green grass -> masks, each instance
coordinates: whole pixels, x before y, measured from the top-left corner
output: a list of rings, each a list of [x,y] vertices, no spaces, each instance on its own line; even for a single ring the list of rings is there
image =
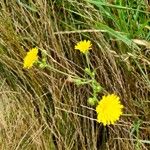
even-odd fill
[[[121,150],[131,150],[150,149],[150,124],[149,120],[150,116],[150,74],[150,54],[149,50],[150,30],[150,16],[148,0],[129,0],[125,1],[119,0],[82,0],[78,1],[70,0],[61,0],[39,1],[11,0],[7,1],[1,0],[0,5],[0,150],[53,150],[98,150],[102,149]],[[90,61],[93,68],[96,68],[96,79],[105,89],[109,93],[115,93],[119,95],[124,106],[124,114],[114,126],[110,125],[105,130],[102,125],[96,122],[96,115],[95,108],[88,105],[87,100],[92,94],[91,88],[88,85],[78,86],[68,80],[70,76],[75,76],[84,77],[84,70],[87,65],[84,55],[73,49],[77,42],[84,39],[91,40],[93,45],[90,54]],[[48,55],[47,61],[52,68],[41,69],[36,66],[29,70],[23,69],[23,60],[27,51],[36,46],[47,51]],[[141,44],[144,40],[145,44]],[[101,98],[102,94],[98,96]]]

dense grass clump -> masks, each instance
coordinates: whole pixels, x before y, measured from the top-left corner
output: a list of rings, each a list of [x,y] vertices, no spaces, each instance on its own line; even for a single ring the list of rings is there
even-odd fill
[[[105,149],[112,150],[146,150],[150,149],[150,82],[150,19],[150,8],[148,0],[84,0],[40,0],[36,1],[32,0],[28,1],[22,0],[1,0],[0,3],[0,150],[24,150],[29,149],[42,150],[101,150]],[[123,110],[123,114],[118,122],[113,125],[104,126],[96,121],[97,115],[96,116],[95,106],[91,106],[87,101],[92,95],[93,90],[89,84],[83,84],[77,85],[73,80],[74,76],[80,79],[88,79],[91,77],[85,73],[85,69],[88,65],[86,56],[75,49],[76,43],[85,39],[91,41],[92,45],[88,58],[90,62],[90,69],[94,71],[94,81],[103,87],[103,92],[96,95],[99,101],[104,94],[114,93],[120,97],[121,102],[124,106]],[[49,67],[34,65],[30,69],[23,68],[23,61],[28,51],[35,47],[39,49],[38,55],[39,61],[43,61],[43,52],[46,52],[45,60]]]

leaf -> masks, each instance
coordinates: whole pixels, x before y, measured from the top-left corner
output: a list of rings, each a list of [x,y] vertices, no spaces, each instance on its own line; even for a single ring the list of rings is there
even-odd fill
[[[114,30],[108,26],[101,23],[98,23],[97,25],[99,29],[105,30],[105,31],[119,40],[120,40],[129,46],[129,47],[133,46],[133,47],[138,49],[138,46],[131,41],[133,40],[129,39],[126,35],[124,35],[120,32]]]

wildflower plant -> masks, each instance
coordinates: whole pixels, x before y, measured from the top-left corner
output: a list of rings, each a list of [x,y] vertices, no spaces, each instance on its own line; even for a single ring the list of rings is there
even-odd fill
[[[23,68],[27,68],[28,69],[32,67],[34,63],[36,63],[38,60],[38,49],[36,48],[32,48],[31,51],[30,49],[28,53],[27,51],[27,54],[24,59]]]
[[[98,92],[99,94],[102,90],[102,86],[97,81],[95,78],[95,74],[96,72],[95,70],[91,70],[89,56],[89,50],[93,49],[91,48],[92,46],[91,41],[87,40],[89,41],[83,40],[85,41],[81,41],[76,44],[75,49],[80,50],[80,52],[84,54],[86,58],[87,66],[84,70],[85,74],[89,76],[91,78],[89,79],[84,79],[90,82],[84,82],[83,80],[75,79],[74,82],[78,85],[89,84],[92,88],[92,90],[93,92],[91,97],[89,97],[88,102],[89,105],[93,106],[97,104],[98,102]]]
[[[75,46],[75,49],[79,50],[80,52],[85,54],[89,52],[88,51],[91,49],[92,43],[91,45],[91,41],[88,40],[88,41],[85,40],[83,41],[78,42]]]
[[[98,94],[101,92],[103,92],[103,89],[99,82],[95,79],[95,75],[96,71],[95,70],[91,70],[89,56],[89,50],[90,50],[92,45],[90,41],[89,41],[83,40],[85,41],[81,41],[75,46],[75,50],[76,49],[80,50],[80,52],[84,53],[86,58],[87,64],[87,68],[85,68],[85,74],[86,74],[90,77],[89,82],[84,82],[84,81],[79,79],[75,79],[74,82],[78,85],[89,84],[92,88],[93,92],[91,97],[88,98],[88,104],[90,104],[92,106],[98,105],[96,106],[97,118],[97,122],[101,123],[105,126],[107,125],[114,124],[119,118],[122,114],[123,105],[121,105],[120,101],[118,96],[114,94],[108,94],[106,97],[105,94],[99,102],[98,98]]]
[[[27,69],[31,69],[29,68],[33,67],[34,64],[37,64],[40,68],[45,69],[43,68],[47,67],[48,63],[47,65],[47,54],[45,50],[41,50],[42,57],[40,61],[38,57],[38,52],[39,52],[38,48],[33,48],[29,50],[29,53],[28,51],[25,57],[24,56],[23,68]]]
[[[113,124],[118,120],[119,120],[120,115],[122,115],[122,111],[123,105],[121,105],[120,101],[118,96],[114,94],[108,94],[106,97],[105,94],[99,102],[98,94],[103,92],[103,89],[99,82],[95,79],[96,70],[92,70],[90,65],[89,52],[92,48],[91,49],[92,46],[91,41],[87,40],[89,41],[83,40],[85,41],[81,41],[76,44],[75,48],[85,55],[87,66],[84,70],[86,76],[84,77],[86,78],[82,78],[75,76],[71,76],[70,74],[69,76],[74,83],[79,86],[81,85],[85,85],[87,84],[91,86],[93,92],[92,93],[91,97],[89,97],[87,101],[89,105],[94,106],[96,106],[97,118],[97,122],[101,123],[105,126],[108,125]],[[64,75],[68,75],[67,73],[61,71],[54,68],[49,64],[47,62],[47,53],[45,50],[41,50],[42,58],[38,59],[38,49],[36,48],[32,48],[27,54],[24,59],[24,62],[23,67],[28,69],[32,67],[35,62],[41,69],[47,68],[51,70],[52,71],[54,71]]]
[[[107,96],[103,96],[102,99],[101,99],[96,107],[97,116],[97,120],[99,123],[103,123],[104,127],[106,125],[114,124],[117,120],[119,120],[120,115],[122,115],[123,111],[122,113],[123,105],[121,105],[120,101],[118,96],[114,94],[108,94]]]

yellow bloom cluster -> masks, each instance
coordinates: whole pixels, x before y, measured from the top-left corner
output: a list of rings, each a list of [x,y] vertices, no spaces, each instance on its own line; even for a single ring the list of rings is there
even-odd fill
[[[118,96],[114,94],[110,94],[106,96],[103,96],[101,100],[99,102],[96,108],[97,116],[97,120],[100,124],[100,122],[103,123],[104,127],[106,125],[114,124],[118,119],[119,121],[120,114],[121,116],[123,112],[122,111],[123,105],[121,105],[120,101]]]
[[[92,41],[87,40],[89,41],[83,40],[85,41],[81,41],[76,44],[75,49],[80,50],[80,52],[84,53],[85,54],[90,50],[92,45],[91,42]]]
[[[27,68],[28,69],[32,67],[34,63],[38,60],[38,49],[37,48],[33,48],[30,50],[29,51],[25,57],[24,60],[23,68]]]

